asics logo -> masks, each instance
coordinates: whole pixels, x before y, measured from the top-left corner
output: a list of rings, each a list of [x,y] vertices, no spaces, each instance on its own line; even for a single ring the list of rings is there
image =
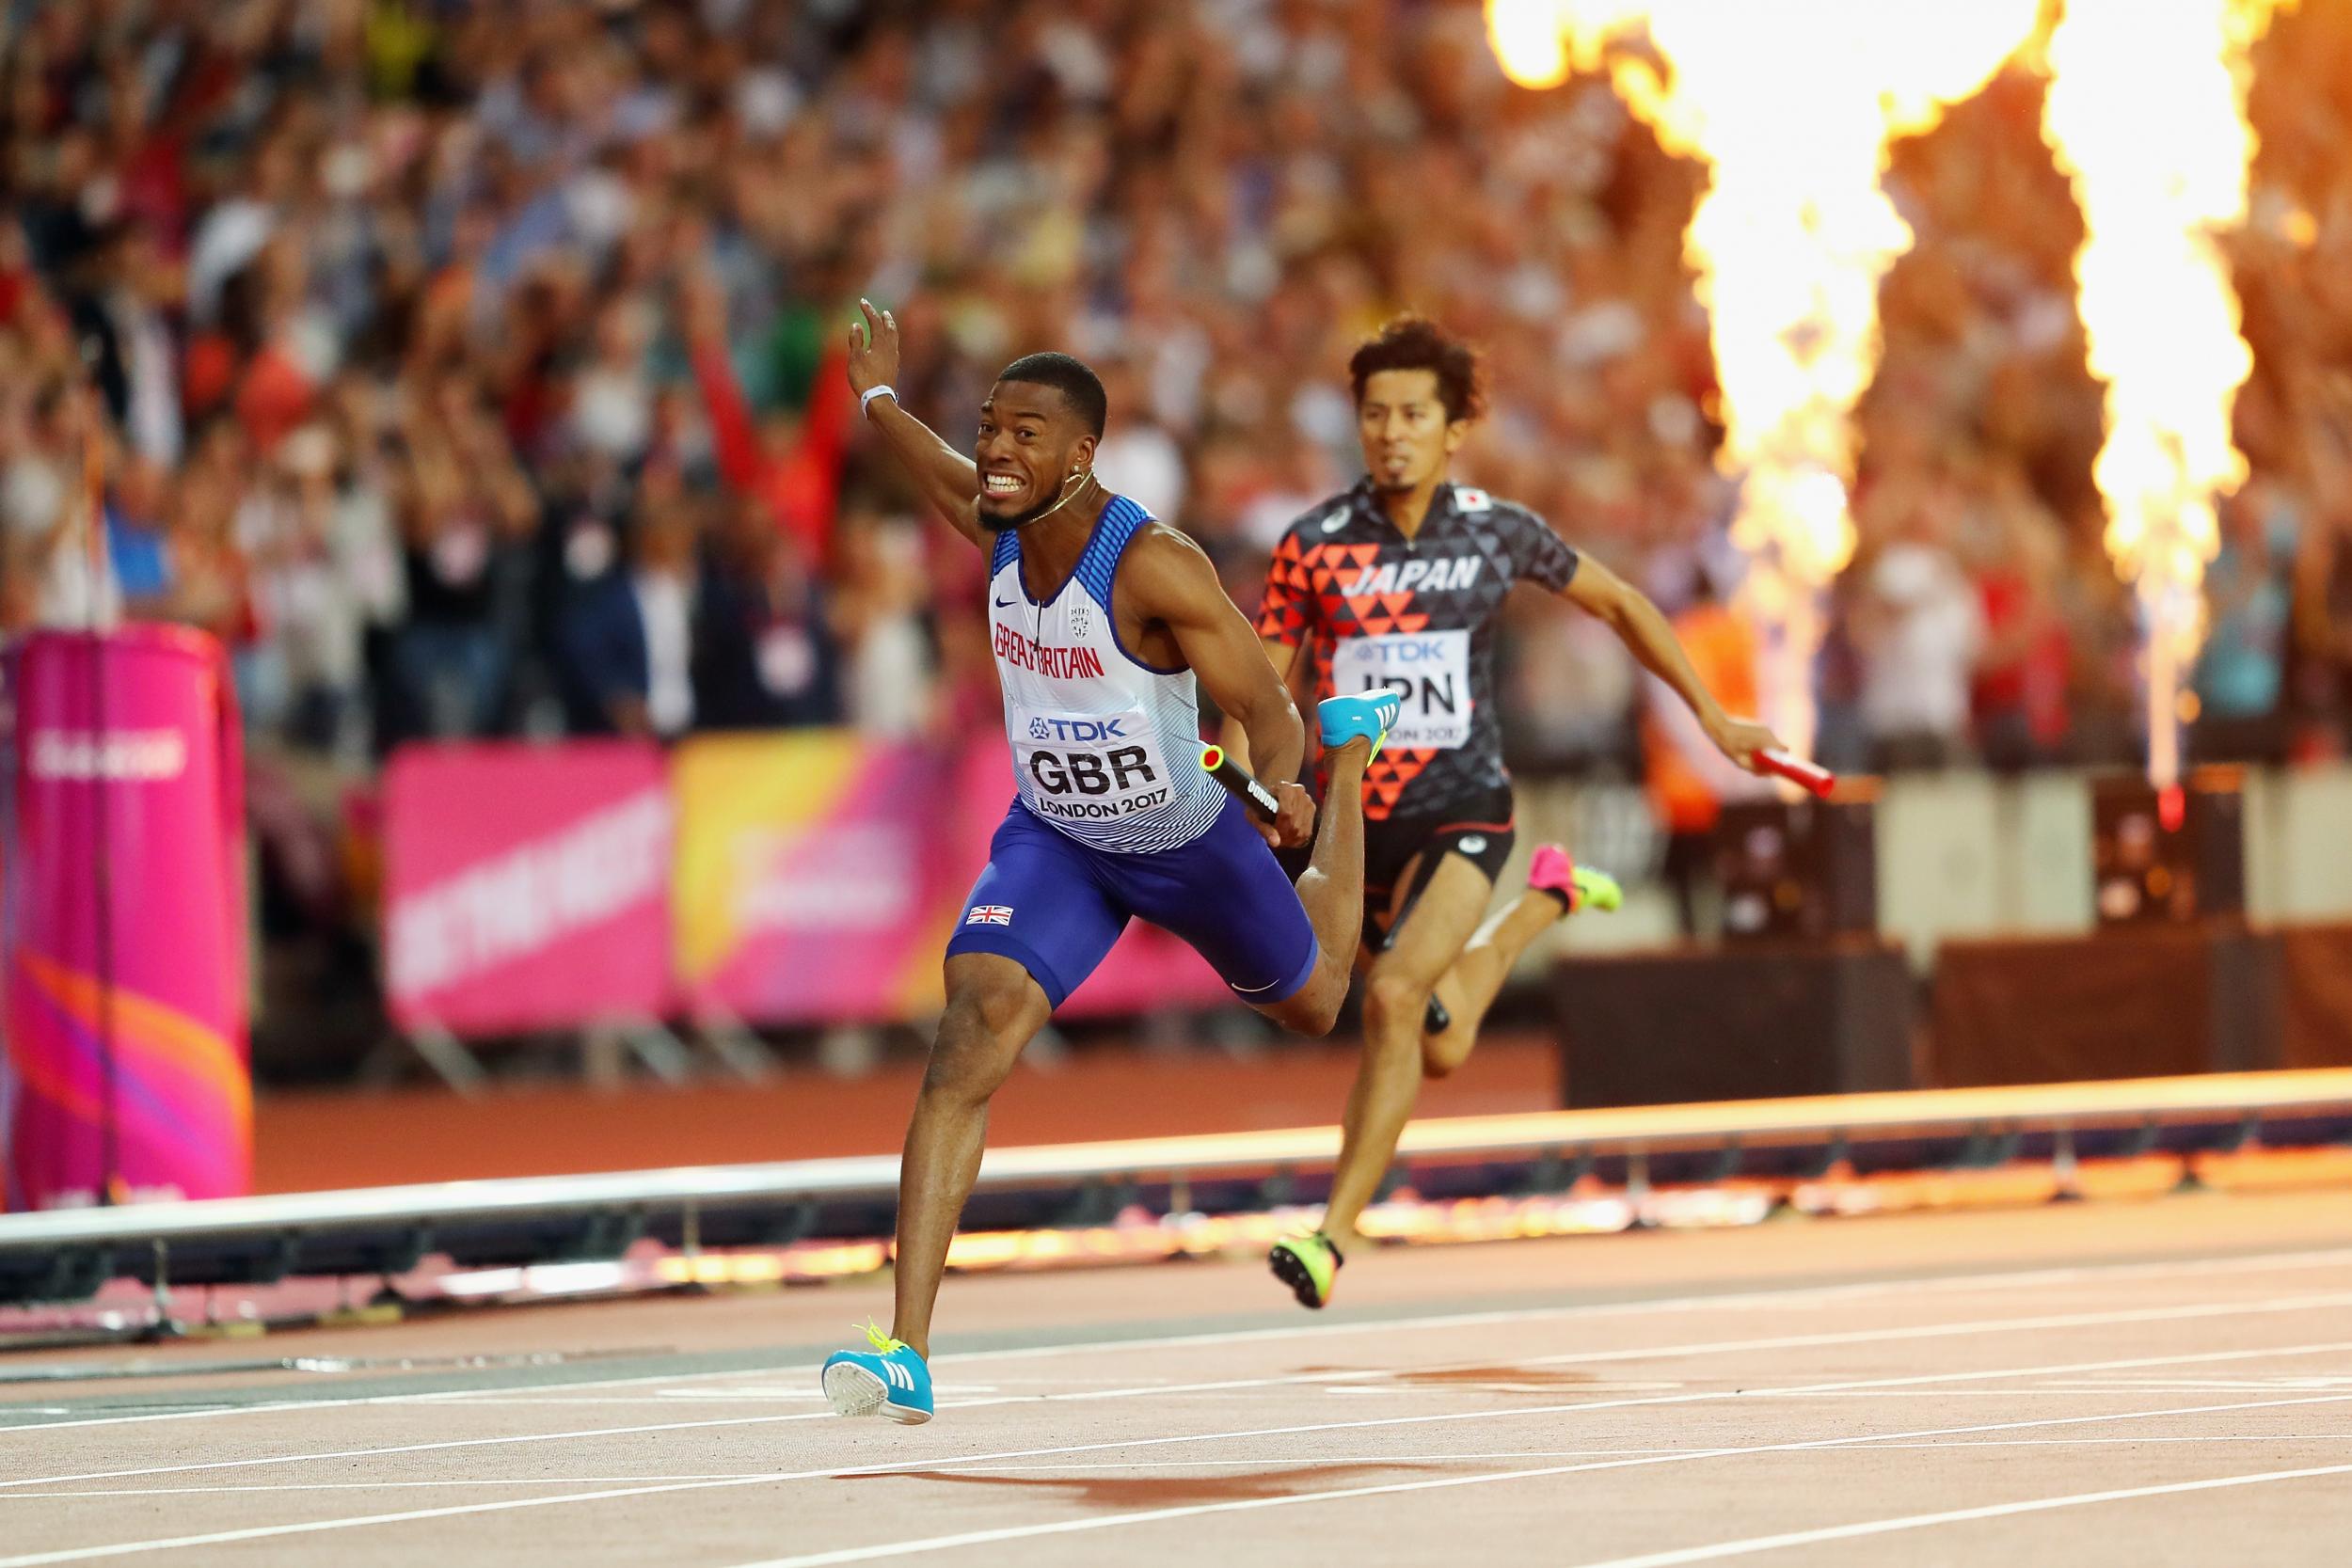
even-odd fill
[[[890,1383],[895,1386],[906,1391],[914,1391],[914,1382],[911,1370],[898,1361],[885,1358],[881,1364]]]

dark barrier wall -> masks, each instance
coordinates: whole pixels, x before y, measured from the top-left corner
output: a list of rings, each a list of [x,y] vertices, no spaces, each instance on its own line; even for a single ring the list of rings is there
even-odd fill
[[[1931,1086],[1967,1086],[2264,1069],[2284,1066],[2281,938],[2232,924],[2122,927],[2080,938],[1946,942],[1936,954],[1929,1075]]]
[[[2352,924],[2281,927],[2279,934],[2284,1017],[2283,1066],[2291,1068],[2352,1067]]]
[[[1749,945],[1717,951],[1664,952],[1566,958],[1553,971],[1553,998],[1563,1049],[1564,1105],[1595,1107],[1900,1089],[1915,1086],[1913,1063],[1915,983],[1899,948],[1866,938],[1845,938],[1796,946]]]

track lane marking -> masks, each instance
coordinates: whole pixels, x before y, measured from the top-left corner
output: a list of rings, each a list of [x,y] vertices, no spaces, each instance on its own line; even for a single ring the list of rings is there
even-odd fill
[[[1881,1441],[1964,1434],[1979,1432],[2220,1412],[2276,1404],[2352,1402],[2352,1393],[2287,1401],[2262,1401],[2237,1404],[1927,1430],[1886,1434],[1882,1438],[1866,1435],[1708,1449],[1443,1478],[1165,1508],[996,1528],[746,1562],[735,1568],[820,1568],[1054,1535],[1070,1534],[1221,1513],[1440,1490],[1710,1459],[1869,1446]],[[1662,1568],[1670,1561],[1702,1560],[1696,1558],[1658,1557],[1589,1564],[1583,1568]],[[2338,1465],[2273,1473],[2259,1480],[2352,1472],[2352,1463]],[[16,1568],[13,1563],[0,1560],[0,1568]]]
[[[837,1419],[830,1409],[459,1439],[370,1448],[251,1457],[0,1481],[0,1491],[47,1485],[387,1455],[800,1421]],[[1797,1386],[1785,1390],[1717,1390],[1523,1407],[1518,1414],[1700,1402],[1784,1392],[1802,1394],[2007,1376],[2048,1375],[2195,1364],[2288,1354],[2313,1354],[2352,1349],[2352,1340],[2281,1349],[2273,1348],[2074,1363],[2023,1369]],[[1800,1336],[1808,1348],[1899,1338],[1990,1335],[2050,1327],[2048,1317],[1977,1320],[1893,1330],[1854,1330],[1842,1337]],[[1079,1394],[999,1396],[942,1406],[950,1409],[1098,1399],[1115,1392],[1135,1399],[1173,1392],[1200,1391],[1202,1386],[1150,1385],[1119,1391],[1089,1390]],[[2113,1315],[2067,1315],[2067,1326],[2101,1326],[2109,1322],[2164,1321],[2151,1313],[2190,1319],[2217,1316],[2217,1304],[2192,1304],[2171,1308],[2131,1308]],[[2230,1308],[2228,1316],[2287,1312],[2352,1304],[2352,1291],[2253,1304]],[[1725,1354],[1734,1350],[1777,1347],[1774,1341],[1705,1341],[1690,1347],[1657,1347],[1641,1354],[1646,1358],[1672,1359],[1686,1354]],[[1472,1419],[1489,1412],[1459,1412],[1362,1422],[1344,1422],[1270,1430],[1288,1432],[1340,1430],[1397,1421]],[[1288,1378],[1243,1381],[1249,1386],[1274,1386],[1325,1374],[1293,1374]]]
[[[1710,1545],[1613,1559],[1582,1565],[1586,1568],[1665,1568],[1827,1542],[1861,1538],[1931,1527],[2154,1497],[2209,1491],[2272,1482],[2352,1474],[2352,1463],[2076,1494],[1913,1515],[1715,1544]]]
[[[980,1360],[1034,1359],[1082,1353],[1197,1347],[1401,1330],[1425,1330],[1677,1311],[1734,1310],[1764,1306],[1811,1306],[1890,1294],[1904,1295],[2133,1278],[2198,1277],[2352,1266],[2352,1247],[2106,1264],[2086,1264],[1984,1274],[1944,1275],[1505,1310],[1377,1320],[1326,1321],[1295,1325],[948,1353],[934,1358],[933,1365]],[[376,1405],[473,1401],[531,1390],[607,1388],[815,1371],[817,1361],[715,1370],[673,1372],[602,1379],[310,1400],[290,1400],[44,1422],[0,1422],[0,1436],[95,1427]],[[17,1408],[0,1402],[0,1417]]]
[[[1505,1419],[1574,1411],[1696,1402],[1743,1397],[1738,1390],[1509,1409],[1401,1417],[1278,1428],[1095,1443],[783,1473],[756,1479],[679,1482],[332,1519],[86,1547],[0,1559],[0,1568],[38,1568],[44,1564],[323,1531],[691,1490],[709,1490],[813,1479],[838,1479],[1005,1460],[1330,1431],[1444,1423],[1471,1419]],[[1193,1507],[1076,1522],[1076,1528],[1090,1528],[1191,1513],[1364,1496],[1758,1452],[1793,1451],[1869,1442],[2137,1419],[2268,1407],[2352,1402],[2352,1392],[2169,1409],[2048,1418],[1730,1449],[1689,1450],[1669,1454],[1463,1478]],[[834,1554],[762,1562],[745,1568],[812,1568],[816,1564],[897,1555],[980,1542],[961,1536],[880,1547],[851,1548],[852,1556]],[[2247,1358],[2252,1355],[2352,1349],[2349,1341],[2288,1349],[2226,1352],[2059,1368],[2017,1369],[2014,1375],[2163,1362]],[[1016,1529],[1020,1533],[1062,1533],[1071,1524]]]

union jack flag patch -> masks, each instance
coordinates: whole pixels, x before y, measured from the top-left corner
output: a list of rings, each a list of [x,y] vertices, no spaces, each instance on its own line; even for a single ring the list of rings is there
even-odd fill
[[[965,925],[985,924],[1002,926],[1009,926],[1014,912],[1012,907],[998,905],[973,906],[967,914]]]

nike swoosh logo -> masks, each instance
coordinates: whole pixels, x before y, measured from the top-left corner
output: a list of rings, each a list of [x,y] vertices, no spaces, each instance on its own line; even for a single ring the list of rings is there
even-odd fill
[[[1012,607],[1016,602],[1009,599],[998,599],[993,601],[994,607],[1000,609]]]

